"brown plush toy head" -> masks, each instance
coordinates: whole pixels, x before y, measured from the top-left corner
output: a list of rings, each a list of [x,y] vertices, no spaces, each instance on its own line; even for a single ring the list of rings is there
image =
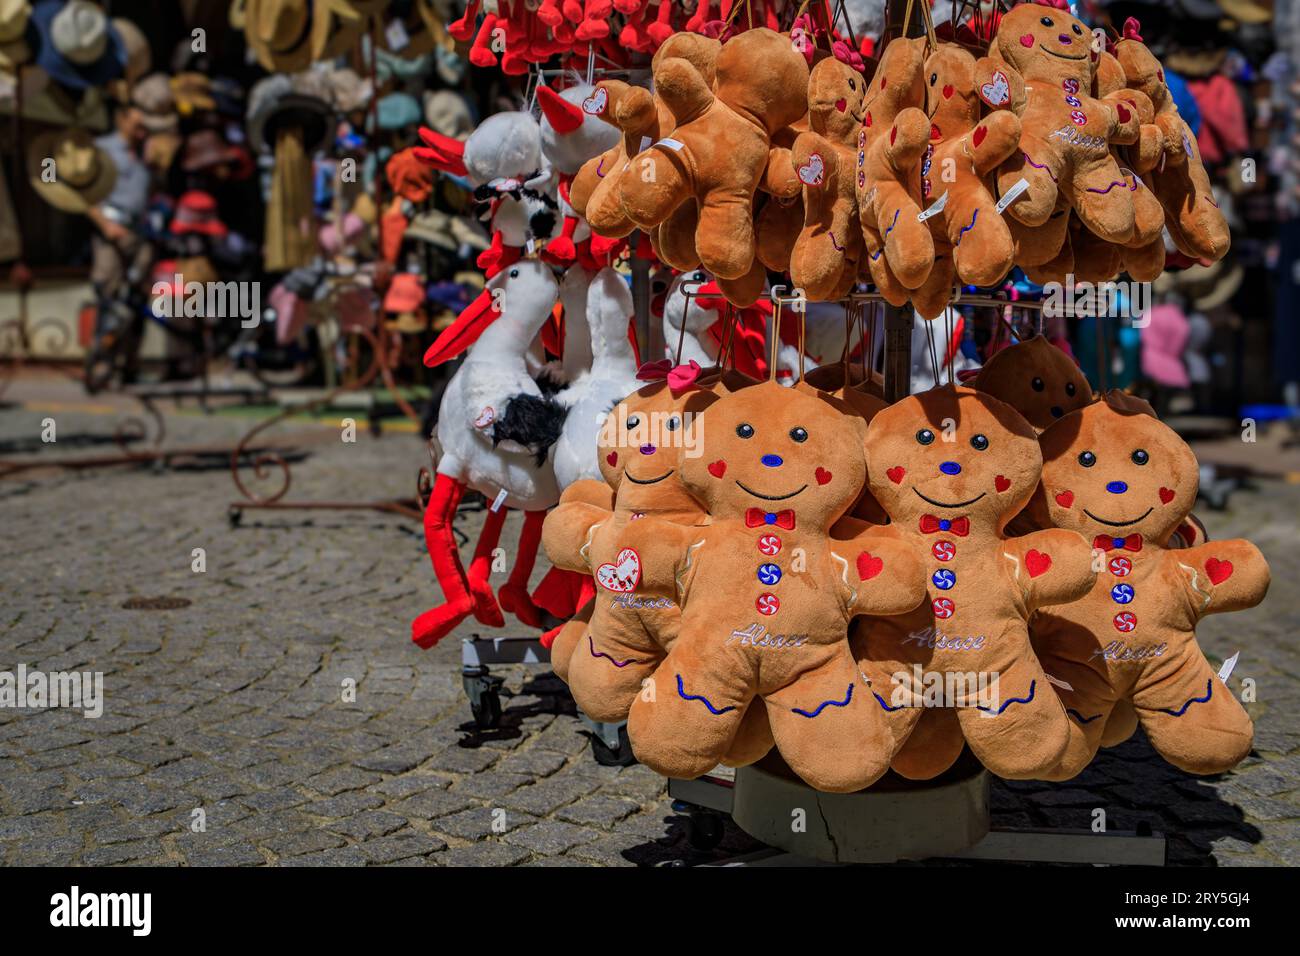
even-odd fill
[[[977,124],[980,118],[981,104],[975,87],[976,59],[964,48],[952,42],[939,45],[926,61],[924,71],[926,90],[926,108],[932,124],[931,135],[932,140],[966,132]]]
[[[1122,538],[1138,533],[1146,540],[1163,545],[1191,511],[1198,489],[1198,462],[1190,449],[1175,432],[1158,420],[1149,404],[1119,391],[1109,391],[1102,399],[1061,419],[1042,433],[1041,444],[1044,463],[1041,487],[1034,500],[1034,514],[1038,521],[1082,533],[1090,542],[1099,536]]]
[[[680,482],[681,466],[687,455],[700,451],[701,421],[697,416],[718,398],[711,390],[694,387],[674,392],[667,381],[657,381],[644,386],[621,401],[612,409],[599,433],[597,445],[598,463],[603,479],[618,493],[620,505],[658,510],[666,506],[662,496],[688,498]]]
[[[923,82],[923,71],[926,54],[926,41],[924,37],[912,39],[900,37],[892,39],[886,47],[868,87],[864,101],[863,125],[870,131],[879,126],[887,127],[901,110],[909,107],[922,108],[925,102],[925,88]]]
[[[704,503],[714,520],[743,518],[751,508],[767,512],[793,511],[802,527],[826,529],[854,503],[865,478],[865,423],[834,398],[767,382],[722,397],[700,418],[703,454],[682,463],[683,480],[688,490]]]
[[[814,131],[836,142],[853,142],[864,120],[863,106],[866,90],[866,80],[849,65],[833,57],[827,57],[819,62],[811,72],[808,85],[808,100],[809,124]]]
[[[716,60],[715,94],[734,111],[763,127],[771,137],[783,128],[799,121],[807,112],[808,64],[802,55],[792,55],[789,37],[763,28],[746,31],[724,45]]]
[[[1091,80],[1091,31],[1065,9],[1036,3],[1026,3],[1015,7],[1003,16],[997,35],[997,49],[1003,59],[1018,70],[1026,80],[1057,82],[1070,78],[1077,80],[1081,88],[1087,88]]]
[[[1115,44],[1114,57],[1121,69],[1122,85],[1145,94],[1157,111],[1172,103],[1167,87],[1163,66],[1145,45],[1137,33],[1136,21],[1131,18],[1126,24],[1124,37]]]
[[[1010,405],[1040,432],[1065,415],[1090,403],[1092,399],[1092,391],[1087,379],[1069,355],[1039,335],[998,351],[967,384]]]
[[[947,514],[967,515],[975,528],[998,533],[1026,504],[1038,483],[1041,459],[1035,431],[1012,407],[986,394],[958,386],[944,386],[903,399],[876,415],[867,432],[870,490],[894,521],[912,525],[923,515],[932,514],[941,519]]]

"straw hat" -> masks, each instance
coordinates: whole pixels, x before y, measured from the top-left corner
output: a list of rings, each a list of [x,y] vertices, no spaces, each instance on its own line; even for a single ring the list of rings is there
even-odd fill
[[[28,150],[27,165],[31,187],[47,202],[62,211],[82,214],[106,198],[113,188],[117,172],[110,158],[94,141],[87,131],[76,127],[62,130],[46,132],[34,138]],[[53,181],[45,181],[46,160],[53,160]]]
[[[344,55],[355,47],[359,38],[366,32],[372,18],[380,15],[388,5],[388,0],[315,0],[310,42],[312,60],[330,60]]]
[[[277,129],[282,126],[296,126],[304,131],[304,148],[309,155],[323,144],[331,131],[332,109],[324,97],[308,91],[288,76],[280,74],[261,80],[250,91],[246,128],[249,143],[258,151],[273,152]],[[311,74],[302,74],[300,79],[304,79]]]
[[[123,77],[128,83],[132,83],[149,73],[152,65],[152,56],[149,41],[141,29],[134,23],[124,18],[116,17],[111,20],[112,26],[117,30],[122,39],[125,56],[125,64]]]
[[[195,112],[216,110],[217,103],[211,92],[211,79],[204,74],[192,71],[179,73],[171,79],[171,87],[177,110],[182,116],[188,116]]]
[[[39,49],[35,60],[56,82],[75,91],[106,84],[123,73],[127,62],[127,51],[122,37],[101,8],[85,0],[40,0],[32,10],[32,19],[39,37]]]
[[[179,118],[175,110],[175,102],[169,76],[161,73],[154,73],[137,82],[131,92],[131,103],[140,111],[142,124],[151,132],[173,132],[178,126]]]
[[[12,71],[14,67],[31,59],[33,47],[37,41],[37,31],[30,18],[31,8],[27,0],[0,0],[0,71]]]
[[[272,72],[293,73],[306,68],[312,60],[311,42],[313,21],[311,0],[247,0],[244,12],[244,27],[248,44],[263,67]]]

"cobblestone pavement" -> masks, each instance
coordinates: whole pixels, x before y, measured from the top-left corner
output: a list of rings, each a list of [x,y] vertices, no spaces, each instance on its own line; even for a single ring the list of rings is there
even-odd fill
[[[416,521],[362,512],[249,512],[237,529],[227,523],[227,506],[237,497],[226,469],[113,469],[14,477],[0,481],[0,581],[0,670],[103,671],[105,712],[95,720],[70,710],[0,710],[0,861],[5,864],[638,865],[722,859],[757,847],[732,826],[716,852],[694,851],[658,777],[642,767],[597,766],[563,685],[542,665],[499,668],[506,679],[502,727],[476,730],[461,687],[458,634],[426,653],[409,643],[408,622],[439,599]],[[1103,755],[1083,776],[1067,784],[1011,783],[993,789],[995,826],[1087,826],[1100,806],[1113,830],[1145,822],[1169,834],[1172,864],[1300,864],[1300,652],[1297,648],[1300,486],[1272,484],[1233,496],[1228,512],[1203,514],[1213,536],[1246,535],[1257,542],[1273,563],[1274,590],[1260,610],[1206,620],[1201,642],[1215,662],[1241,649],[1236,675],[1257,681],[1256,751],[1240,769],[1221,778],[1194,779],[1167,766],[1139,739]],[[421,441],[407,433],[343,444],[327,426],[295,426],[274,434],[317,439],[294,473],[293,498],[406,496],[425,457]],[[47,401],[0,410],[0,458],[38,449],[41,418],[56,417],[60,454],[84,453],[112,431],[113,417]],[[169,415],[168,442],[228,442],[250,423],[225,416]],[[184,597],[189,606],[167,610],[127,610],[129,597]],[[473,542],[481,518],[467,513],[459,525]],[[193,548],[205,549],[206,572],[191,571]],[[502,542],[512,541],[519,524],[512,516]]]

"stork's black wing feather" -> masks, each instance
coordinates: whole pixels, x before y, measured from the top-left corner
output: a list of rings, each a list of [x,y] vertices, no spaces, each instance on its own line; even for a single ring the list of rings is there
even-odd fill
[[[538,467],[544,464],[550,447],[557,441],[561,434],[567,410],[551,398],[526,395],[515,395],[509,400],[501,416],[497,418],[493,426],[493,445],[508,439],[530,450]]]

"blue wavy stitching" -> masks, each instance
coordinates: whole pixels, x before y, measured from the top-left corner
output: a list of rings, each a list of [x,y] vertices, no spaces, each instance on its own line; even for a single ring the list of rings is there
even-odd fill
[[[1005,701],[994,711],[990,708],[979,706],[977,704],[977,709],[987,712],[993,712],[995,716],[1000,715],[1010,704],[1015,703],[1026,704],[1032,701],[1035,695],[1036,680],[1032,680],[1029,690],[1028,696],[1024,698],[1011,698]]]
[[[1067,714],[1075,718],[1080,724],[1086,724],[1097,719],[1101,716],[1100,714],[1089,717],[1085,717],[1079,712],[1070,708],[1066,708]]]
[[[887,239],[888,235],[896,225],[901,211],[901,206],[900,209],[896,210],[891,226],[886,229],[881,239]]]
[[[973,212],[970,224],[961,228],[955,246],[959,246],[964,234],[974,228],[978,214],[978,208],[973,211]]]
[[[882,249],[874,253],[869,254],[872,261],[877,261],[884,251],[882,247]]]
[[[1203,703],[1207,702],[1211,699],[1213,678],[1207,679],[1207,689],[1204,697],[1195,697],[1191,698],[1187,701],[1176,711],[1169,709],[1161,709],[1165,712],[1175,717],[1181,717],[1193,703]]]
[[[877,693],[873,691],[873,695],[883,709],[888,712],[892,712],[903,709],[904,705],[892,706],[888,705],[882,697]]]
[[[620,662],[608,653],[601,651],[597,651],[594,646],[594,641],[589,633],[587,633],[590,647],[590,653],[593,658],[607,658],[615,667],[622,668],[637,660],[634,658],[630,658]]]
[[[829,700],[823,702],[811,713],[798,708],[792,708],[792,712],[811,719],[817,717],[826,706],[845,707],[851,702],[853,691],[853,685],[849,684],[845,699],[843,701]]]
[[[733,704],[720,709],[714,707],[708,699],[702,695],[689,695],[685,693],[683,679],[679,673],[677,676],[677,687],[679,695],[685,700],[698,700],[702,702],[714,716],[721,715],[725,713],[737,709]]]

